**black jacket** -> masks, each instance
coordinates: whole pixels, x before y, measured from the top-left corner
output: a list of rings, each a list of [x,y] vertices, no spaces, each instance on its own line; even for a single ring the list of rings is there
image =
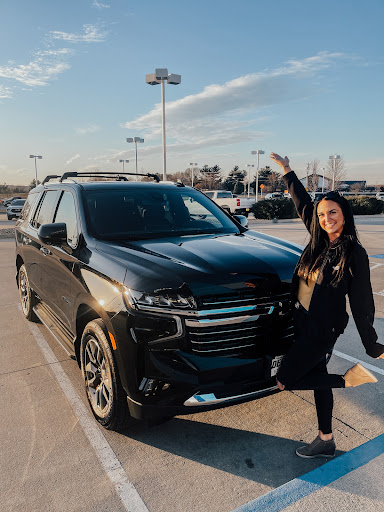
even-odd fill
[[[346,296],[348,296],[353,317],[363,344],[368,355],[375,358],[384,353],[384,345],[377,343],[378,336],[373,326],[375,309],[370,279],[369,259],[365,250],[358,241],[356,241],[350,265],[351,272],[346,272],[341,282],[336,287],[330,284],[334,268],[338,263],[336,247],[330,246],[324,258],[324,263],[318,279],[315,285],[308,312],[311,323],[317,334],[326,336],[333,332],[337,336],[343,332],[348,322],[348,315],[346,309]],[[294,202],[299,215],[309,231],[314,210],[314,206],[308,193],[293,171],[284,176],[290,194]],[[299,279],[296,268],[292,283],[292,294],[296,301]]]

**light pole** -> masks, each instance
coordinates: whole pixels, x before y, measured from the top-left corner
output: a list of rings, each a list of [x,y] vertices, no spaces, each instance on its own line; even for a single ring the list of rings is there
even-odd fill
[[[126,141],[129,143],[134,143],[135,145],[135,163],[136,181],[137,181],[138,166],[137,159],[137,143],[144,143],[144,139],[143,139],[139,137],[135,137],[131,138],[126,138]]]
[[[329,156],[329,160],[333,161],[332,162],[331,167],[332,167],[333,175],[332,186],[332,190],[334,190],[335,184],[335,179],[336,165],[336,161],[341,159],[340,155],[336,154]]]
[[[248,200],[250,197],[250,173],[251,169],[249,169],[254,167],[254,164],[247,164],[246,167],[248,167]]]
[[[122,163],[123,172],[124,174],[124,165],[125,163],[129,163],[129,160],[120,159],[119,162]]]
[[[266,153],[262,150],[254,150],[256,151],[252,151],[251,154],[257,154],[257,168],[256,177],[255,196],[255,202],[258,202],[258,184],[259,166],[259,155]]]
[[[194,181],[194,177],[193,170],[194,172],[194,167],[197,167],[198,164],[196,163],[189,163],[189,165],[191,169],[191,186],[193,187]]]
[[[29,158],[34,158],[35,162],[35,184],[36,188],[38,184],[37,175],[37,165],[36,160],[38,159],[42,159],[42,156],[40,155],[29,155]]]
[[[155,69],[155,73],[147,74],[146,77],[146,83],[150,85],[156,85],[161,83],[162,99],[162,127],[163,149],[163,181],[166,181],[166,147],[165,124],[165,82],[169,83],[167,84],[177,85],[181,83],[181,75],[173,74],[168,74],[168,69],[163,68],[161,69]]]

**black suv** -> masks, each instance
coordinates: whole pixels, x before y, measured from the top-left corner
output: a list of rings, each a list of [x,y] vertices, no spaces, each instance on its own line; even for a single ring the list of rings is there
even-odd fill
[[[158,420],[180,414],[193,413],[246,401],[277,391],[275,375],[280,361],[293,341],[290,290],[291,277],[301,251],[298,246],[248,229],[241,224],[246,218],[233,218],[198,190],[179,184],[154,181],[130,181],[124,176],[103,181],[80,181],[79,177],[90,177],[83,173],[67,173],[62,176],[50,176],[30,193],[16,227],[16,255],[17,281],[24,314],[28,320],[43,322],[68,353],[78,361],[84,379],[87,396],[94,415],[104,427],[118,430],[128,425],[132,418]]]

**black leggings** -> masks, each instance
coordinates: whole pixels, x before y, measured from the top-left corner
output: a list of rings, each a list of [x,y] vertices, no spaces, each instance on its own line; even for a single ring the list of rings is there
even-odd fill
[[[342,388],[346,386],[342,375],[328,374],[326,363],[326,356],[332,349],[338,337],[331,333],[326,336],[316,331],[310,320],[310,316],[304,308],[300,305],[299,309],[296,309],[294,314],[295,336],[296,340],[283,360],[276,379],[283,384],[287,390],[314,390],[314,394],[319,428],[324,434],[332,433],[333,388]]]

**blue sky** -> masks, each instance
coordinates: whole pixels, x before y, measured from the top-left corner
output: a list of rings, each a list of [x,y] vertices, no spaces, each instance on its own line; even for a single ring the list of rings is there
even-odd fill
[[[145,84],[145,76],[160,67],[182,76],[181,85],[166,85],[167,172],[185,170],[192,161],[201,166],[218,164],[226,174],[237,164],[242,168],[257,161],[251,150],[262,149],[266,154],[260,158],[260,166],[273,165],[267,155],[272,151],[290,156],[292,167],[304,177],[307,162],[317,158],[324,167],[330,154],[338,153],[344,157],[349,179],[367,179],[370,184],[384,183],[383,124],[383,42],[384,2],[380,0],[351,1],[219,0],[144,0],[137,2],[126,0],[81,0],[51,1],[3,0],[0,12],[0,183],[27,184],[34,178],[34,163],[27,155],[38,154],[44,157],[38,162],[39,180],[49,174],[73,170],[122,170],[118,159],[130,159],[125,170],[134,172],[134,149],[126,143],[126,137],[139,136],[146,140],[138,146],[139,172],[162,172],[162,150],[160,104],[162,88]]]

